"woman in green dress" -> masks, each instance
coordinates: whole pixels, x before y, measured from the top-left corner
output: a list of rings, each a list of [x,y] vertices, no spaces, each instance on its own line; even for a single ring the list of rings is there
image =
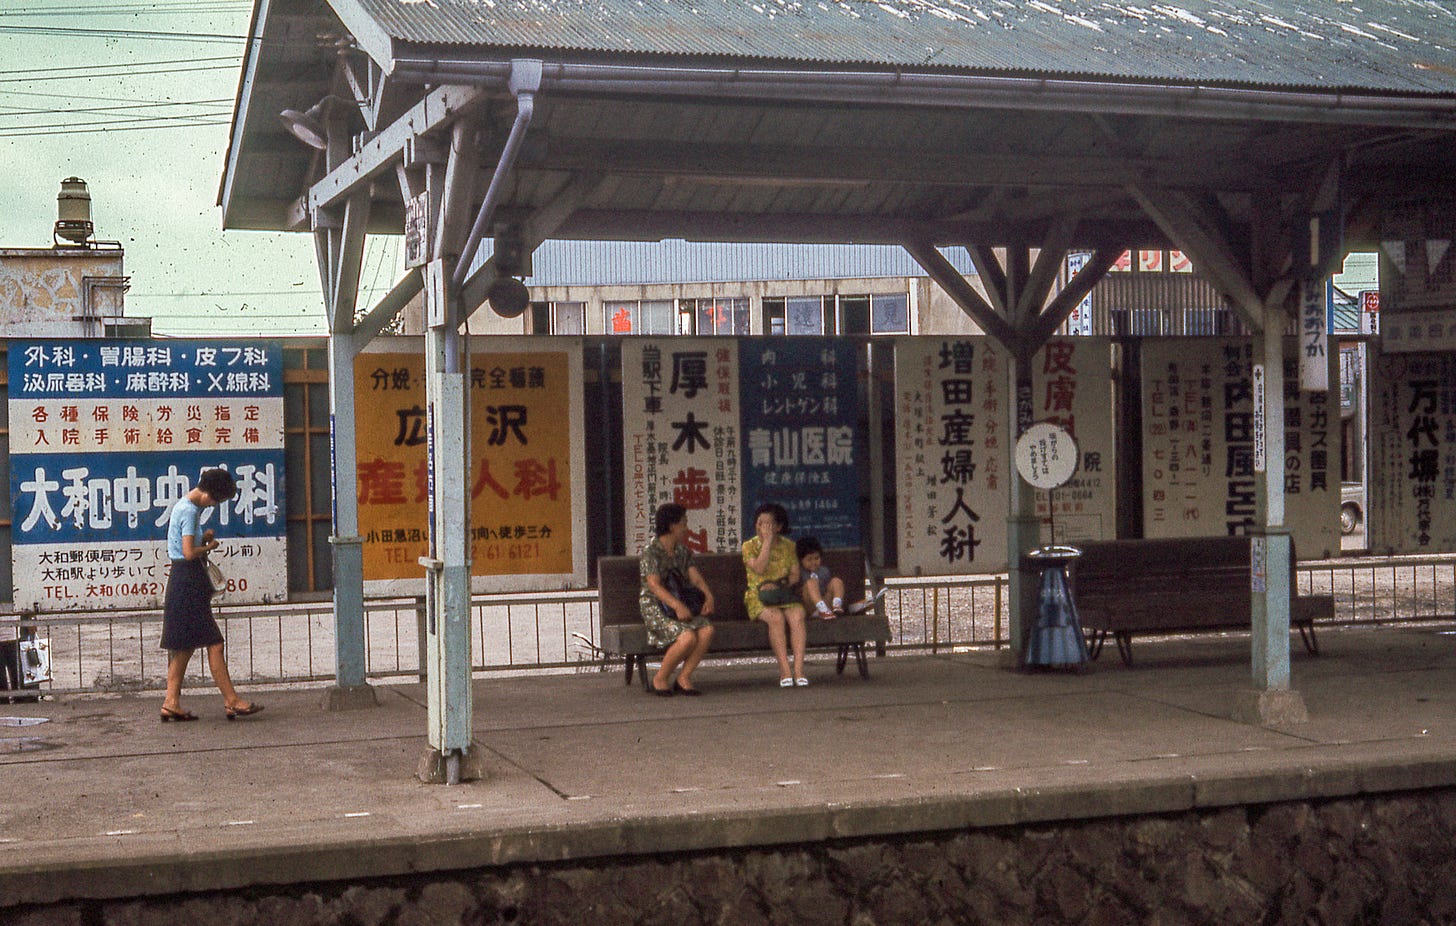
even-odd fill
[[[755,514],[755,535],[743,544],[742,553],[747,579],[745,605],[749,618],[765,622],[771,647],[779,666],[781,688],[802,687],[809,684],[803,668],[806,645],[806,611],[799,597],[800,569],[794,542],[784,536],[789,527],[787,512],[780,504],[768,503],[759,506]],[[792,667],[789,660],[790,650],[793,658]]]
[[[714,632],[710,618],[714,609],[713,594],[692,560],[692,552],[685,543],[687,534],[686,509],[679,504],[669,503],[658,507],[654,517],[655,539],[644,549],[639,558],[641,581],[639,605],[650,643],[665,650],[660,667],[649,686],[651,693],[664,697],[676,694],[696,696],[701,693],[692,683],[692,674],[708,650]]]

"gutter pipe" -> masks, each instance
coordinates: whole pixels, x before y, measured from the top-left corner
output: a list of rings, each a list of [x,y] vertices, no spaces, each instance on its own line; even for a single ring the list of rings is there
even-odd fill
[[[1149,83],[1116,83],[1060,79],[922,73],[899,70],[872,72],[737,68],[694,68],[655,66],[542,63],[541,82],[560,93],[651,93],[707,97],[965,108],[969,109],[1010,108],[1074,112],[1100,111],[1123,114],[1383,125],[1422,129],[1456,128],[1456,97],[1255,89]],[[392,75],[398,80],[435,84],[505,84],[520,62],[402,57],[393,61]]]
[[[526,131],[532,120],[534,112],[534,97],[542,82],[542,62],[532,60],[514,60],[504,65],[508,88],[517,101],[517,113],[481,206],[452,275],[452,291],[458,291],[469,274],[470,268],[484,234],[490,227],[505,179],[512,171]]]

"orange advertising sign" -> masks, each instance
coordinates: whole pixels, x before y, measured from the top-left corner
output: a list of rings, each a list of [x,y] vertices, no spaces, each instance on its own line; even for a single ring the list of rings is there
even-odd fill
[[[575,574],[573,507],[572,441],[573,356],[564,350],[473,354],[470,373],[471,457],[469,472],[472,574],[476,576],[552,576],[557,588]],[[428,555],[428,421],[423,353],[366,352],[356,357],[356,466],[359,532],[363,542],[365,580],[422,579],[419,557]]]

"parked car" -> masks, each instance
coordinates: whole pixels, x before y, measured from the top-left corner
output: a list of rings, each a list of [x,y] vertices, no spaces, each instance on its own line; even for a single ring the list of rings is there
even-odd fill
[[[1354,533],[1362,527],[1364,519],[1365,489],[1363,483],[1355,482],[1342,482],[1341,489],[1340,523],[1342,534],[1349,535]]]

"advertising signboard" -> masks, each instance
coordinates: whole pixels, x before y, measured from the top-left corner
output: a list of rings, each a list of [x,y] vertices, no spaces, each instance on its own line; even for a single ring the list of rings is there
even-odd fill
[[[472,586],[475,591],[541,590],[586,585],[585,538],[572,513],[584,509],[584,459],[578,444],[582,430],[580,341],[573,339],[539,340],[499,337],[476,340],[469,377],[471,428],[468,486],[471,509]],[[429,553],[429,465],[424,358],[417,339],[384,339],[360,354],[355,360],[356,478],[366,589],[377,594],[423,594],[421,558]]]
[[[203,525],[214,530],[222,545],[212,556],[229,578],[229,602],[277,602],[287,595],[282,348],[272,341],[10,341],[8,359],[14,598],[15,607],[40,610],[160,607],[169,567],[165,538],[172,504],[190,491],[202,471],[215,467],[227,468],[238,480],[238,497],[203,514]]]

